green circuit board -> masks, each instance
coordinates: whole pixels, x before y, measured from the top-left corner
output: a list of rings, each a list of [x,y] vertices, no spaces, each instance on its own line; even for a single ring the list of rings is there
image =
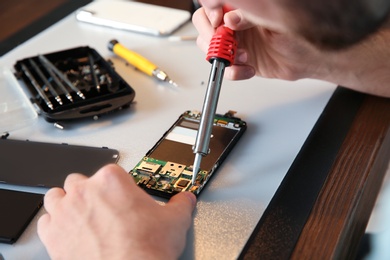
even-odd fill
[[[144,157],[131,172],[132,175],[139,186],[152,190],[164,192],[172,195],[184,191],[189,191],[197,194],[200,186],[203,186],[208,179],[208,171],[199,171],[194,186],[191,181],[193,173],[192,171],[192,167],[172,162],[163,161],[148,157]]]

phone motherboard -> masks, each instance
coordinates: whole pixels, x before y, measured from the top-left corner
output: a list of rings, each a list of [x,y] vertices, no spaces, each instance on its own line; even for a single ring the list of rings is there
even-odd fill
[[[210,141],[210,153],[204,157],[194,185],[191,181],[193,173],[192,165],[194,160],[194,154],[191,147],[194,145],[201,116],[200,112],[194,111],[185,111],[164,135],[130,172],[139,186],[151,194],[169,198],[175,194],[184,191],[191,191],[197,196],[214,173],[246,129],[246,123],[233,115],[236,112],[230,111],[223,115],[217,114],[214,119],[212,134]]]

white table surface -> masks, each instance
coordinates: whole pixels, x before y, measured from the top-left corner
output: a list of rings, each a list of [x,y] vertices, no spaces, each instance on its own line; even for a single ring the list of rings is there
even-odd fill
[[[193,226],[187,236],[187,244],[182,259],[234,259],[238,256],[277,188],[333,92],[336,85],[314,80],[303,80],[292,82],[277,80],[256,78],[246,81],[234,82],[225,80],[223,84],[217,112],[223,113],[229,110],[239,111],[237,115],[247,122],[248,130],[200,196],[194,215]],[[10,138],[16,139],[95,146],[105,146],[119,150],[121,158],[118,164],[127,170],[131,169],[177,118],[183,111],[191,109],[201,110],[211,65],[205,59],[205,54],[198,49],[195,42],[172,42],[167,39],[120,31],[77,22],[72,14],[0,58],[0,65],[11,68],[18,59],[86,45],[96,49],[102,56],[113,61],[117,71],[136,91],[135,103],[128,109],[92,122],[81,122],[70,125],[64,130],[60,130],[40,117],[32,126],[10,132]],[[180,87],[176,89],[164,83],[160,83],[125,64],[125,62],[108,51],[107,44],[112,39],[116,39],[129,48],[147,57],[167,72]],[[0,252],[5,259],[45,259],[49,258],[36,233],[37,218],[45,212],[42,208],[18,241],[14,245],[0,244]],[[187,35],[196,34],[193,24],[189,23],[178,31],[174,35]],[[0,188],[10,188],[44,193],[45,189],[0,185]]]

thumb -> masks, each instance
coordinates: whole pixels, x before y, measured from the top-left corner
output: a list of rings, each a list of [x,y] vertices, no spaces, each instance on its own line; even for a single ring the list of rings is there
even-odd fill
[[[243,15],[243,14],[240,9],[236,9],[229,12],[224,15],[224,21],[225,25],[233,30],[238,31],[245,30],[251,28],[255,26],[253,23],[246,19],[246,15]]]
[[[173,208],[173,207],[177,209],[177,211],[185,213],[189,213],[190,216],[196,205],[196,197],[193,193],[189,192],[181,192],[172,197],[166,205],[167,206]]]

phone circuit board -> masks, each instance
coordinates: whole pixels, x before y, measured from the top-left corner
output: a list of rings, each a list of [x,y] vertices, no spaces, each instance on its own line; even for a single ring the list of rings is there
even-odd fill
[[[130,172],[139,186],[151,194],[166,198],[183,191],[191,191],[197,196],[242,135],[246,129],[246,123],[233,115],[236,112],[230,111],[223,115],[217,114],[214,119],[212,134],[210,141],[210,153],[204,157],[194,185],[192,183],[194,154],[191,147],[194,145],[201,116],[200,112],[194,111],[185,111],[178,119],[154,146],[139,162]]]

